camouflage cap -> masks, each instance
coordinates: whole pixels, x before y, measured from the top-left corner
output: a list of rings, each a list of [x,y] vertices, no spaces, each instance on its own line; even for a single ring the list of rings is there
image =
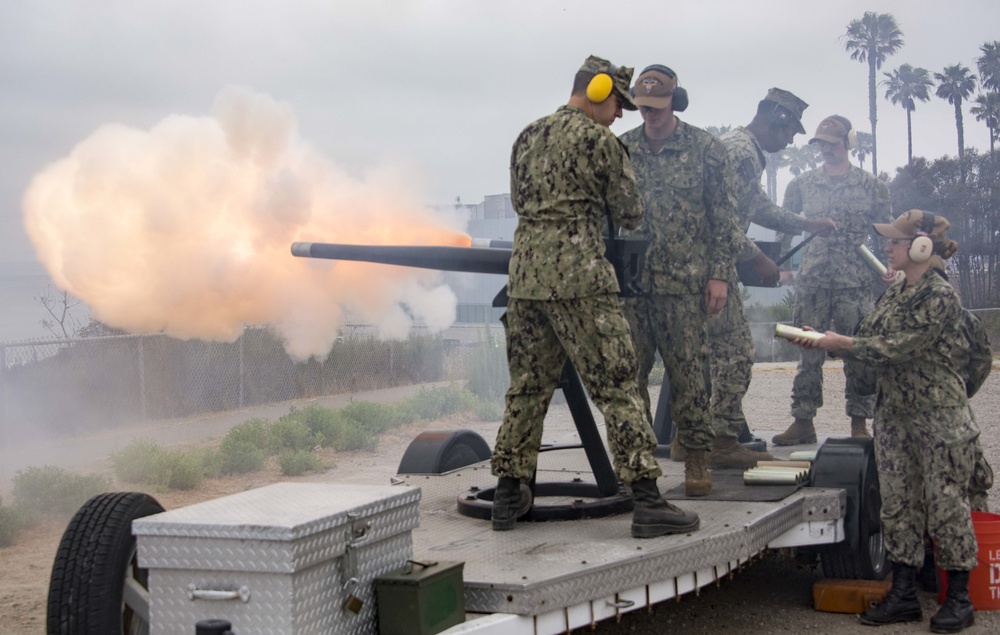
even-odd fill
[[[904,239],[913,238],[920,234],[927,234],[940,237],[950,228],[950,222],[942,216],[917,209],[912,209],[900,215],[890,224],[874,224],[875,231],[880,235],[886,238]],[[923,228],[924,222],[932,222],[929,233]]]
[[[596,74],[605,73],[612,77],[613,91],[622,101],[622,108],[628,110],[637,110],[637,106],[630,95],[629,90],[634,69],[630,67],[617,67],[607,60],[591,54],[577,72],[586,72]]]
[[[772,87],[768,92],[763,101],[772,102],[788,111],[794,117],[799,133],[804,134],[805,130],[801,122],[802,115],[808,104],[789,91],[774,87]]]
[[[822,120],[817,129],[816,133],[810,141],[812,143],[818,140],[836,144],[847,140],[850,129],[849,125],[845,125],[846,118],[834,115],[826,118]]]

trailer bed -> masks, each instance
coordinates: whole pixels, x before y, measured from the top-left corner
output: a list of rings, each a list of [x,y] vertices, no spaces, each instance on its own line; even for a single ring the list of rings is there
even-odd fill
[[[395,481],[421,487],[420,526],[412,532],[415,561],[463,560],[466,608],[470,614],[498,614],[484,621],[473,619],[446,632],[499,629],[495,632],[559,633],[690,592],[729,576],[766,549],[804,545],[832,544],[844,539],[845,491],[838,489],[802,487],[777,502],[718,501],[683,498],[670,500],[700,516],[702,526],[694,533],[635,540],[630,533],[631,513],[577,521],[519,522],[513,531],[493,532],[489,521],[465,516],[457,511],[457,498],[472,487],[486,488],[496,485],[487,461],[441,475],[399,474]],[[561,450],[540,454],[537,480],[541,482],[593,481],[583,450]],[[683,464],[660,458],[664,474],[657,483],[663,493],[683,484]]]

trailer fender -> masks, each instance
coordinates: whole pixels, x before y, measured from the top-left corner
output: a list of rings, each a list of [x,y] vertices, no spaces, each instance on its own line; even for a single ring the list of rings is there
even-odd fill
[[[489,459],[491,455],[491,449],[485,440],[476,432],[466,429],[458,430],[435,430],[422,432],[407,447],[397,469],[397,474],[441,474]]]
[[[811,487],[843,489],[846,493],[846,506],[844,518],[845,540],[840,544],[818,548],[826,576],[843,578],[884,579],[890,569],[882,539],[880,516],[881,500],[872,439],[850,438],[830,438],[820,447],[811,471]]]

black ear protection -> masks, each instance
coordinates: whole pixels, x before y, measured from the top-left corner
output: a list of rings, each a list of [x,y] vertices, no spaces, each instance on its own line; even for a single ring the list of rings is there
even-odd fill
[[[589,101],[593,103],[602,103],[611,96],[613,89],[613,80],[610,74],[617,72],[617,68],[612,66],[608,72],[602,72],[595,74],[588,84],[586,91],[586,95]]]
[[[683,112],[689,106],[689,98],[686,89],[676,84],[678,80],[677,75],[673,70],[668,67],[657,64],[646,66],[640,74],[644,73],[651,70],[655,70],[667,75],[675,81],[671,103],[672,110],[675,112]],[[634,98],[634,88],[632,95]]]
[[[832,115],[830,118],[834,119],[843,124],[847,130],[847,134],[844,141],[846,149],[850,150],[855,148],[857,144],[857,139],[856,132],[853,128],[850,121],[844,117],[837,115]]]
[[[908,252],[908,256],[910,260],[916,263],[923,263],[930,259],[933,253],[933,241],[930,236],[933,230],[936,218],[934,214],[923,210],[921,226],[917,233],[918,234],[911,242]]]

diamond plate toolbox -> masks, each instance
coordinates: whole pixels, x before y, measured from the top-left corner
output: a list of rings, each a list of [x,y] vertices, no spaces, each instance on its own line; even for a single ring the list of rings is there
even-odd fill
[[[411,530],[418,525],[420,489],[415,487],[308,483],[280,483],[135,520],[132,529],[137,538],[138,564],[149,570],[150,622],[152,635],[191,634],[198,619],[217,618],[229,620],[238,635],[376,635],[375,577],[402,569],[413,554]]]

